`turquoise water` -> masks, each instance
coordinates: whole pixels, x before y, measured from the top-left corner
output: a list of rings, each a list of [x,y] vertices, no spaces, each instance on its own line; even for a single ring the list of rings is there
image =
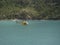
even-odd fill
[[[37,20],[31,21],[33,20],[27,21],[30,23],[28,25],[24,26],[20,24],[10,20],[9,21],[5,20],[6,21],[0,21],[0,45],[60,45],[60,21],[59,20],[55,21],[51,20],[50,21],[46,20],[39,20],[41,21]],[[21,21],[20,20],[20,22],[21,22]]]

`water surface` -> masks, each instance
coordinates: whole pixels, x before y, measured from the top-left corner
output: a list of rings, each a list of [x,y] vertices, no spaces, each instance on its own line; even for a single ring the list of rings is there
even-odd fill
[[[20,23],[17,23],[11,20],[6,20],[4,21],[0,21],[0,45],[60,45],[60,20],[55,21],[51,20],[50,21],[48,20],[37,20],[31,21],[33,20],[28,21],[29,23],[29,24],[25,26],[21,25],[21,20]]]

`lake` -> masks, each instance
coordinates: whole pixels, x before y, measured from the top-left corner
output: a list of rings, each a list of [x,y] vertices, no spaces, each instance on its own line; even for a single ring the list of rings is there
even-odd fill
[[[23,25],[21,25],[21,21],[20,19],[20,23],[16,23],[15,21],[9,20],[4,20],[0,21],[0,45],[60,45],[60,20],[28,20],[29,24],[25,26]]]

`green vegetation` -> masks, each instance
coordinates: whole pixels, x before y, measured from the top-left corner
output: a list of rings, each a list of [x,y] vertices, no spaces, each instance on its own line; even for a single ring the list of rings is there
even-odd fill
[[[60,19],[60,0],[0,0],[0,19],[15,19],[16,18],[21,19],[29,18],[27,17],[28,15],[33,19],[39,19],[37,20],[44,19],[50,19],[48,20],[52,19],[55,20]],[[25,17],[26,18],[24,18],[24,17]]]

